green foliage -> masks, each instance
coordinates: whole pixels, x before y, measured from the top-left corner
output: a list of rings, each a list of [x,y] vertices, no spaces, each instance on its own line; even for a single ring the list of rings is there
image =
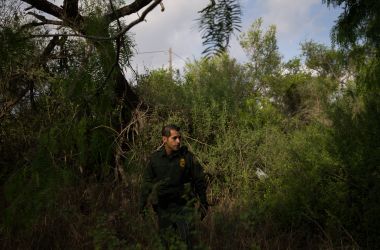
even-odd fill
[[[281,75],[281,64],[276,60],[270,62],[253,59],[272,69],[266,72],[258,68],[258,73],[252,74],[251,67],[241,67],[227,57],[221,57],[189,64],[183,78],[172,81],[167,78],[153,78],[156,84],[167,86],[163,95],[157,95],[156,91],[148,91],[150,100],[154,100],[155,93],[165,104],[165,111],[160,124],[174,121],[189,128],[185,134],[186,143],[204,163],[205,168],[212,176],[209,198],[216,209],[212,223],[219,228],[219,237],[230,237],[234,234],[229,228],[237,224],[242,227],[240,231],[244,236],[247,230],[265,231],[255,241],[265,245],[266,239],[296,233],[297,240],[278,239],[292,246],[313,246],[317,244],[323,248],[334,248],[341,245],[355,247],[362,246],[375,247],[376,237],[373,233],[378,226],[368,218],[376,218],[378,190],[377,183],[377,170],[374,164],[378,162],[377,156],[377,115],[375,98],[377,91],[369,92],[365,89],[352,87],[359,81],[367,82],[375,77],[376,63],[370,71],[366,65],[358,71],[349,62],[348,54],[311,42],[302,45],[306,68],[302,70],[301,59],[296,58],[283,66]],[[247,39],[246,47],[263,46],[261,30],[256,26],[256,39]],[[347,74],[356,76],[361,70],[367,77],[341,81]],[[153,136],[152,129],[159,131],[159,126],[149,127],[149,139]],[[351,125],[351,119],[360,120],[356,128]],[[259,177],[257,173],[260,168],[268,177]],[[273,42],[275,38],[272,31],[266,39]],[[349,169],[369,169],[359,173]],[[164,98],[167,93],[171,93],[169,102]],[[270,50],[277,59],[276,49]],[[261,87],[251,91],[259,82]],[[144,89],[152,89],[144,82]],[[236,218],[231,222],[222,218]],[[366,187],[358,189],[357,183]],[[231,241],[236,247],[241,243]],[[250,40],[257,42],[248,46]],[[158,145],[158,141],[148,141]],[[357,226],[361,218],[364,222]],[[372,111],[367,114],[367,107]],[[367,127],[362,127],[364,120]],[[362,196],[369,190],[369,195]],[[160,115],[159,111],[152,116]],[[375,90],[375,85],[369,85]]]
[[[113,229],[108,227],[107,220],[107,216],[103,216],[99,218],[98,219],[98,220],[95,227],[92,232],[92,236],[94,241],[93,246],[94,244],[94,249],[119,249],[124,246],[126,244],[125,240],[120,240],[117,236],[116,238],[116,233]]]
[[[247,79],[249,68],[241,67],[227,57],[222,57],[197,62],[188,65],[184,78],[173,81],[167,72],[153,72],[141,85],[141,94],[154,102],[163,104],[164,111],[162,119],[157,118],[160,124],[148,128],[149,133],[148,137],[143,137],[145,142],[158,145],[158,140],[145,141],[153,136],[152,130],[159,131],[161,124],[174,121],[189,128],[185,135],[186,142],[205,164],[205,169],[213,175],[209,198],[217,207],[227,205],[229,200],[237,199],[235,206],[248,208],[241,215],[246,222],[240,221],[236,222],[259,228],[269,224],[274,230],[263,237],[289,232],[289,226],[305,237],[304,244],[312,244],[322,236],[324,246],[334,247],[342,239],[346,245],[357,245],[356,239],[364,236],[352,235],[355,231],[346,218],[352,216],[346,206],[350,195],[350,186],[347,177],[347,166],[336,151],[335,132],[339,131],[352,132],[349,128],[335,128],[335,119],[346,123],[335,115],[343,114],[340,110],[334,115],[330,111],[339,106],[342,90],[338,88],[340,77],[348,72],[346,64],[341,53],[314,43],[309,43],[304,46],[306,66],[310,69],[320,71],[317,76],[301,69],[300,60],[294,60],[288,63],[284,74],[271,75],[267,72],[260,75],[252,75]],[[260,77],[262,89],[252,93],[250,89],[257,81]],[[260,180],[255,172],[260,169],[268,175],[267,179]],[[156,90],[158,86],[166,86],[161,96]],[[223,216],[233,216],[226,211],[222,210],[218,212]],[[358,112],[364,107],[356,105]],[[339,139],[344,145],[344,135]],[[152,117],[161,114],[159,110]],[[340,155],[350,154],[348,150]],[[368,150],[370,155],[377,153]],[[230,231],[221,232],[228,235]],[[368,180],[363,176],[362,180]]]
[[[273,25],[269,26],[268,30],[264,33],[262,29],[262,25],[263,21],[261,17],[253,23],[247,32],[240,35],[240,43],[249,58],[249,62],[248,67],[253,71],[252,74],[256,77],[260,79],[261,76],[266,76],[278,73],[281,60],[281,57],[278,51],[277,41],[276,36],[276,27]]]
[[[207,7],[200,11],[201,16],[198,20],[199,24],[199,28],[202,34],[203,44],[206,48],[202,53],[207,57],[227,52],[226,51],[229,46],[230,38],[234,31],[238,31],[241,27],[241,10],[239,1],[235,0],[219,0],[215,1],[213,0]]]
[[[19,98],[28,88],[29,82],[37,78],[38,79],[41,74],[40,70],[35,68],[33,64],[36,57],[36,44],[30,41],[24,39],[27,34],[15,31],[13,27],[5,27],[0,29],[0,103],[3,104],[7,103]]]
[[[342,214],[344,227],[352,229],[353,237],[357,239],[358,243],[365,248],[379,248],[379,238],[375,232],[379,227],[378,221],[379,201],[379,153],[379,135],[380,131],[379,122],[379,110],[380,105],[379,98],[379,74],[380,70],[379,47],[379,3],[375,1],[325,1],[335,6],[345,5],[345,11],[340,17],[334,29],[334,34],[339,44],[344,48],[352,53],[352,57],[359,62],[356,64],[357,77],[354,82],[348,87],[332,110],[335,129],[333,135],[335,142],[335,153],[344,166],[347,189],[347,208]],[[361,49],[357,49],[357,44],[363,45]]]
[[[205,138],[202,141],[207,138],[215,138],[219,133],[223,133],[233,121],[236,113],[243,104],[242,102],[245,94],[245,87],[242,81],[242,68],[232,59],[225,55],[209,60],[203,60],[198,63],[187,65],[185,80],[183,87],[185,94],[185,98],[183,99],[187,106],[191,115],[192,120],[188,121],[192,124],[191,128],[194,135]]]
[[[139,94],[143,97],[146,104],[150,106],[159,108],[168,109],[173,103],[177,103],[176,109],[177,107],[179,111],[183,106],[183,102],[179,100],[183,100],[183,92],[180,87],[181,83],[181,79],[176,79],[169,71],[162,69],[154,71],[140,78],[137,90]]]
[[[71,172],[66,169],[54,167],[55,163],[45,157],[48,151],[42,150],[31,164],[31,165],[16,172],[8,179],[4,186],[5,188],[5,198],[9,205],[5,211],[4,218],[5,228],[9,230],[31,230],[35,222],[47,211],[59,211],[60,207],[57,201],[57,195],[60,190],[68,186],[73,184],[73,180]]]
[[[321,76],[326,77],[330,77],[334,78],[338,80],[348,73],[346,69],[347,61],[348,57],[343,52],[332,49],[327,48],[327,46],[313,42],[314,41],[309,41],[301,44],[302,53],[305,58],[305,64],[309,69],[314,70]]]
[[[0,234],[5,238],[1,248],[73,248],[85,243],[89,234],[88,226],[92,223],[90,218],[86,219],[83,211],[91,210],[98,201],[92,200],[89,208],[83,204],[92,184],[113,181],[115,152],[118,134],[112,127],[112,123],[118,119],[120,111],[116,109],[113,101],[115,93],[112,84],[105,84],[104,61],[98,54],[93,52],[93,48],[79,39],[66,39],[67,44],[58,44],[51,54],[63,57],[58,60],[48,60],[46,64],[40,61],[46,41],[33,41],[24,37],[28,34],[12,28],[1,27],[1,92],[0,96],[1,112],[7,104],[11,103],[0,123],[0,164],[1,220]],[[77,228],[83,230],[78,238]],[[34,99],[29,93],[33,87]]]
[[[333,38],[340,44],[344,46],[348,46],[363,42],[372,44],[376,48],[380,49],[380,41],[379,37],[380,31],[380,3],[375,0],[361,0],[357,1],[349,0],[323,0],[322,2],[327,4],[328,6],[332,5],[334,7],[341,6],[344,10],[338,19],[333,29]]]
[[[327,218],[325,213],[334,212],[335,207],[345,198],[340,192],[344,191],[339,188],[339,166],[328,150],[329,140],[328,133],[322,128],[315,126],[309,126],[303,130],[299,130],[287,135],[278,132],[272,135],[261,148],[260,153],[266,156],[266,167],[269,177],[264,185],[268,192],[263,196],[258,196],[259,200],[255,201],[262,209],[263,216],[269,216],[280,226],[285,228],[289,225],[293,225],[297,228],[306,224],[311,224],[312,227],[319,226],[312,223],[321,223],[323,226]]]
[[[137,215],[138,194],[142,170],[151,152],[161,145],[160,132],[162,126],[169,123],[179,124],[183,132],[183,143],[193,152],[209,174],[208,198],[212,206],[204,222],[198,225],[201,246],[218,249],[317,248],[325,249],[344,248],[378,248],[380,189],[379,160],[379,59],[373,54],[365,54],[366,49],[352,51],[338,51],[310,41],[301,45],[303,54],[284,64],[278,52],[274,25],[264,32],[259,18],[241,38],[241,43],[251,60],[244,66],[226,54],[188,63],[183,75],[175,75],[164,69],[152,71],[141,77],[134,88],[149,109],[133,112],[133,122],[138,125],[138,133],[129,133],[130,127],[122,122],[123,103],[116,103],[115,85],[110,82],[115,56],[113,43],[99,43],[94,45],[98,50],[78,39],[68,39],[53,52],[68,56],[65,62],[51,61],[42,67],[30,67],[41,50],[39,44],[20,39],[23,35],[12,30],[2,29],[1,68],[4,90],[0,95],[3,103],[25,87],[13,82],[10,77],[24,71],[37,84],[34,110],[26,97],[0,123],[1,205],[1,236],[5,235],[2,248],[28,248],[158,249],[162,246],[155,228],[155,218],[153,212],[149,210],[145,219]],[[181,247],[177,239],[172,237],[171,248]],[[122,169],[127,181],[117,182]],[[357,55],[361,62],[353,63],[352,55]],[[122,56],[126,64],[130,54]],[[114,27],[104,32],[116,32]],[[129,41],[125,41],[127,51],[130,45]]]
[[[334,124],[336,128],[334,132],[333,137],[336,142],[336,154],[344,166],[348,197],[346,201],[348,208],[342,213],[345,219],[342,223],[347,228],[351,228],[358,240],[360,244],[368,248],[378,247],[378,237],[375,232],[379,227],[378,221],[379,201],[380,190],[378,185],[379,181],[379,149],[380,147],[378,139],[380,131],[379,122],[379,92],[372,88],[378,83],[370,82],[378,77],[372,78],[367,76],[373,73],[375,69],[370,68],[362,79],[364,88],[354,89],[352,86],[339,101],[333,111],[334,117]],[[366,87],[367,83],[372,89]]]

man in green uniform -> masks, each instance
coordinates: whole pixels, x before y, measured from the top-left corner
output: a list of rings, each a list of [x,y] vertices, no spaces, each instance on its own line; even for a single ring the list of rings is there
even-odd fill
[[[190,234],[195,214],[194,211],[195,198],[199,198],[201,216],[202,220],[206,214],[208,207],[206,196],[206,190],[207,186],[203,169],[192,153],[188,151],[186,147],[181,145],[181,139],[180,128],[174,125],[168,125],[163,127],[162,134],[163,147],[152,154],[144,173],[140,202],[140,212],[143,212],[149,200],[158,217],[159,228],[161,236],[171,231],[172,232],[176,230],[182,240],[191,248],[191,239]]]

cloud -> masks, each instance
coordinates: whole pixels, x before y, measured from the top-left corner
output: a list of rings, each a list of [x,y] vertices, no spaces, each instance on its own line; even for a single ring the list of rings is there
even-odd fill
[[[263,16],[264,20],[277,26],[278,33],[290,36],[296,34],[301,34],[306,27],[310,27],[312,20],[312,15],[310,15],[311,11],[313,7],[320,7],[322,1],[318,0],[277,0],[268,0],[266,1],[260,1],[263,6]]]
[[[160,8],[154,9],[147,17],[145,22],[139,24],[130,31],[135,34],[138,52],[142,53],[152,51],[168,51],[171,47],[174,53],[173,57],[173,63],[175,67],[183,67],[187,58],[199,57],[202,49],[201,38],[197,28],[195,20],[199,11],[207,5],[208,1],[202,0],[171,0],[164,1],[165,11],[161,13]],[[145,65],[151,67],[160,67],[168,64],[168,52],[161,52],[159,53],[137,54],[132,64],[138,64],[140,69]],[[128,21],[133,20],[129,17]]]
[[[329,9],[318,0],[258,0],[254,1],[245,1],[243,7],[244,18],[243,27],[243,31],[246,31],[253,21],[262,16],[264,23],[264,28],[272,24],[276,26],[277,32],[278,43],[281,53],[288,59],[299,54],[299,43],[303,41],[312,39],[319,42],[328,43],[330,42],[329,35],[334,20],[338,15],[339,10],[335,10]]]
[[[185,61],[189,59],[200,58],[203,49],[201,39],[195,19],[199,17],[198,11],[204,8],[209,2],[209,0],[164,0],[165,11],[161,12],[159,7],[153,10],[146,18],[146,22],[143,22],[134,27],[131,31],[135,36],[138,52],[163,51],[158,53],[138,54],[133,58],[132,66],[138,66],[138,70],[142,72],[145,66],[149,68],[168,67],[169,56],[167,51],[172,48],[174,53],[173,58],[173,64],[175,68],[181,68],[185,65]],[[329,32],[338,13],[333,11],[322,5],[320,0],[240,0],[242,7],[243,16],[242,31],[247,31],[252,22],[259,17],[263,17],[264,23],[264,27],[273,24],[277,26],[277,35],[280,52],[288,59],[299,54],[299,42],[310,39],[327,43],[329,42]],[[230,54],[241,62],[247,59],[236,38],[234,37],[231,42]],[[137,14],[127,19],[128,23],[138,17]]]

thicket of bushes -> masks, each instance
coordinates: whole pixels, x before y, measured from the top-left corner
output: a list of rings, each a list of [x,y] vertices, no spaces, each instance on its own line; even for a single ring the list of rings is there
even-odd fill
[[[200,247],[216,249],[281,249],[308,248],[312,249],[359,248],[375,249],[379,247],[380,181],[379,169],[380,145],[378,59],[363,57],[368,63],[351,61],[349,55],[311,42],[303,44],[303,56],[285,63],[280,62],[273,27],[263,34],[259,20],[241,39],[243,47],[251,57],[247,64],[241,64],[227,55],[199,61],[189,62],[183,75],[175,75],[163,69],[150,72],[139,78],[134,90],[143,98],[145,105],[133,114],[132,124],[120,124],[122,133],[115,130],[121,111],[111,104],[113,87],[107,85],[99,67],[99,56],[90,51],[70,64],[50,63],[48,72],[36,65],[31,68],[26,62],[38,52],[37,43],[24,48],[28,53],[15,53],[4,45],[0,46],[1,88],[10,91],[1,95],[2,100],[17,93],[17,89],[8,88],[17,84],[23,89],[29,78],[37,83],[33,105],[26,99],[1,121],[1,205],[1,247],[6,249],[35,248],[157,249],[160,244],[155,229],[155,221],[153,213],[144,220],[137,214],[137,202],[142,170],[148,156],[160,143],[160,130],[163,124],[175,123],[182,127],[184,142],[199,158],[208,173],[212,175],[208,193],[211,209],[204,222],[199,224]],[[0,42],[10,46],[18,46],[10,41],[18,34],[2,29]],[[11,75],[22,75],[22,80],[15,80]],[[76,42],[76,46],[87,46]]]

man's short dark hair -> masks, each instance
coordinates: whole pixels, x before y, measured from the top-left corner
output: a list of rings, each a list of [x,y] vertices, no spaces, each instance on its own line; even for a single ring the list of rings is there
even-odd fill
[[[172,130],[176,130],[174,131],[180,132],[180,127],[177,126],[173,124],[171,124],[164,126],[162,129],[162,136],[169,137],[170,135],[170,131]]]

